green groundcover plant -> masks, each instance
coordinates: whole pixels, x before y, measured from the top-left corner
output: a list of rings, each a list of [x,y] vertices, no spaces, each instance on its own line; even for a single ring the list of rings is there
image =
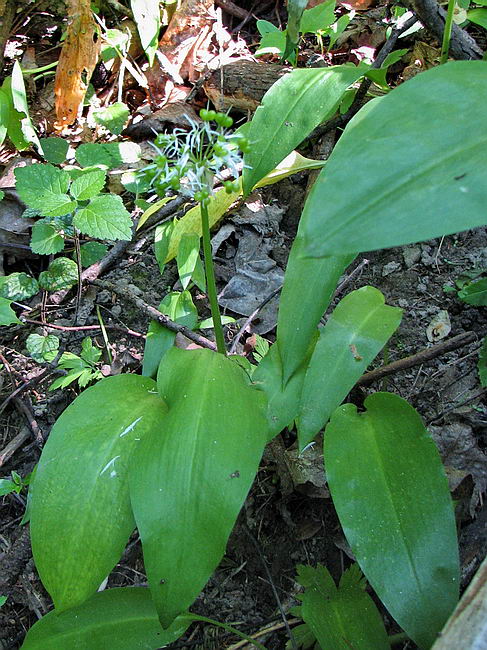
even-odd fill
[[[290,256],[281,296],[276,341],[255,368],[245,359],[228,356],[219,318],[208,233],[220,195],[213,192],[213,178],[243,155],[245,165],[239,190],[248,195],[316,126],[333,116],[345,92],[365,71],[351,66],[295,70],[272,86],[243,135],[228,137],[229,118],[212,112],[202,113],[203,125],[193,125],[184,144],[162,137],[150,180],[159,190],[176,186],[198,199],[201,222],[192,226],[192,234],[203,235],[205,277],[218,349],[182,350],[149,337],[151,362],[140,376],[129,374],[105,378],[81,393],[57,420],[45,445],[30,492],[32,549],[39,573],[55,607],[28,632],[23,648],[158,648],[177,639],[198,615],[188,611],[224,554],[227,539],[254,479],[266,444],[285,427],[296,424],[301,451],[323,430],[326,473],[335,508],[358,565],[345,572],[338,588],[324,568],[300,567],[298,580],[305,588],[298,611],[304,622],[299,638],[328,649],[390,647],[378,609],[365,591],[360,569],[393,618],[420,648],[429,649],[458,601],[459,559],[453,506],[439,455],[417,411],[396,394],[381,392],[368,396],[362,410],[341,402],[399,325],[401,310],[386,305],[382,293],[370,286],[352,292],[340,301],[324,327],[319,324],[343,272],[359,252],[415,242],[485,224],[487,190],[486,147],[487,62],[453,62],[421,74],[365,106],[347,126],[307,200]],[[96,591],[120,558],[129,537],[137,526],[141,538],[149,587]],[[172,230],[159,243],[161,258],[170,258]],[[202,279],[194,260],[182,273]],[[231,198],[238,185],[224,187]],[[78,223],[89,223],[87,213]]]

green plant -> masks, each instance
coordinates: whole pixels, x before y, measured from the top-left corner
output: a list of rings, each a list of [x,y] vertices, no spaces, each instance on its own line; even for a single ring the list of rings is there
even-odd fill
[[[163,344],[152,355],[147,374],[157,369],[157,382],[148,376],[122,375],[104,379],[82,393],[57,420],[45,445],[32,488],[31,531],[35,564],[56,608],[29,631],[23,648],[75,647],[92,649],[116,643],[118,648],[133,648],[134,641],[154,648],[176,639],[197,616],[187,611],[222,557],[228,537],[255,476],[266,442],[296,421],[300,450],[325,426],[325,466],[334,505],[359,566],[391,615],[420,648],[429,649],[458,600],[459,564],[453,507],[439,455],[416,410],[391,392],[369,395],[362,410],[341,402],[400,323],[400,309],[384,305],[383,295],[371,286],[354,291],[338,304],[324,328],[318,325],[342,274],[359,251],[404,244],[484,224],[487,178],[482,163],[487,135],[483,113],[487,97],[486,62],[459,62],[428,71],[366,105],[347,126],[307,200],[288,264],[280,303],[277,338],[250,377],[235,358],[224,355],[215,303],[211,308],[220,352],[180,349]],[[364,74],[364,69],[343,66],[319,70],[297,70],[281,79],[268,93],[244,135],[250,144],[244,157],[243,190],[247,194],[321,122],[331,117],[348,87]],[[300,569],[300,580],[305,586],[301,614],[317,641],[335,634],[338,648],[386,646],[385,633],[355,567],[342,577],[338,591],[324,569]],[[167,150],[151,170],[151,181],[162,190],[186,184],[200,201],[201,224],[191,229],[208,237],[208,215],[222,194],[212,195],[213,157],[219,157],[212,140],[203,146],[208,158],[168,160]],[[96,590],[118,560],[135,525],[141,537],[150,590],[116,589],[97,595]],[[201,126],[195,140],[204,144],[217,127]],[[159,243],[167,259],[176,224]],[[208,273],[211,261],[205,250],[208,291],[215,291]],[[351,618],[348,600],[360,610]],[[84,551],[96,545],[96,556]],[[195,319],[190,306],[185,317]],[[164,146],[181,146],[164,139]]]
[[[19,495],[21,491],[28,486],[31,480],[31,474],[27,474],[23,479],[17,472],[13,471],[12,470],[10,479],[4,478],[0,478],[0,496],[4,496],[13,492]]]
[[[103,375],[96,365],[102,355],[101,350],[93,346],[92,340],[89,336],[83,339],[80,356],[70,352],[64,352],[61,356],[58,363],[58,368],[68,371],[66,375],[55,380],[50,386],[49,390],[63,389],[75,381],[77,381],[79,386],[82,388],[86,387],[89,383],[102,379]]]

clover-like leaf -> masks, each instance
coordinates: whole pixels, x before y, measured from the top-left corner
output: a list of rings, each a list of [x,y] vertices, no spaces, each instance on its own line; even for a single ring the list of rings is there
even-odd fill
[[[97,169],[80,176],[73,181],[70,190],[71,195],[78,200],[81,201],[87,200],[92,198],[99,194],[105,185],[106,177],[105,171]]]
[[[76,263],[71,259],[64,257],[59,257],[52,262],[46,271],[40,273],[39,278],[39,286],[44,289],[50,291],[56,291],[64,289],[68,289],[78,282],[78,268]]]
[[[72,222],[81,232],[93,237],[112,240],[130,240],[132,236],[132,223],[130,215],[123,205],[122,199],[118,196],[110,194],[105,194],[93,198],[87,206],[77,212]]]
[[[54,254],[63,250],[64,246],[64,238],[54,226],[46,223],[35,223],[32,229],[32,235],[30,244],[32,252],[43,255]]]
[[[29,298],[35,295],[39,291],[39,287],[37,281],[25,273],[21,272],[17,272],[0,278],[0,297],[2,297],[10,300],[21,301]]]
[[[20,167],[14,170],[16,181],[16,188],[20,198],[31,208],[38,210],[44,216],[62,216],[74,211],[77,205],[67,194],[70,178],[68,173],[49,164],[35,164],[24,167]]]
[[[57,355],[59,347],[59,337],[52,335],[42,336],[35,333],[29,335],[26,341],[26,347],[31,357],[38,363],[47,362],[52,362]]]

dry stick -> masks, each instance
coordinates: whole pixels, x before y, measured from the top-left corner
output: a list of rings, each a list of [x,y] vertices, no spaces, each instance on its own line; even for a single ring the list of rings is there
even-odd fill
[[[460,348],[479,339],[477,335],[474,331],[469,331],[456,336],[443,342],[422,350],[415,354],[398,360],[374,370],[364,374],[358,381],[356,385],[367,386],[374,382],[379,380],[388,375],[419,365],[448,352]]]
[[[182,334],[194,342],[201,346],[212,350],[216,350],[216,346],[214,342],[173,321],[153,307],[146,303],[140,298],[125,288],[120,288],[111,282],[99,280],[95,280],[90,283],[92,284],[122,296],[134,304],[140,310],[170,330],[174,332]]]
[[[31,432],[28,426],[24,425],[20,431],[0,452],[0,467],[4,465],[9,459],[22,445],[25,442],[31,437]]]
[[[250,324],[255,318],[262,308],[272,300],[282,289],[282,285],[276,289],[266,298],[261,302],[258,306],[250,315],[245,321],[235,336],[228,354],[232,355],[236,353],[236,348],[240,340],[247,328]]]
[[[449,413],[469,403],[478,399],[487,393],[487,389],[483,387],[478,389],[475,393],[464,400],[458,403],[454,404],[427,421],[427,425],[435,422],[439,420]]]
[[[36,320],[24,318],[21,321],[28,323],[39,325],[47,329],[50,329],[64,331],[75,331],[96,330],[100,330],[102,329],[100,325],[76,326],[64,326],[52,324],[46,324]],[[108,329],[125,333],[138,338],[145,338],[145,335],[122,326],[118,325],[107,325],[103,326]]]
[[[230,0],[215,0],[216,5],[221,8],[229,14],[242,20],[247,18],[249,12],[239,7],[233,2]]]
[[[13,399],[17,397],[28,388],[32,388],[43,379],[47,377],[49,373],[49,369],[46,368],[42,371],[35,377],[25,383],[18,386],[0,405],[0,415],[2,414],[9,402]]]

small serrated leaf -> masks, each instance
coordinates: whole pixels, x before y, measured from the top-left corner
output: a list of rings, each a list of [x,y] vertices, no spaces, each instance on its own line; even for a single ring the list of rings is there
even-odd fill
[[[85,268],[90,266],[98,261],[104,257],[108,249],[107,246],[99,242],[87,242],[80,247],[81,266]]]
[[[77,204],[66,193],[68,189],[70,180],[69,174],[49,164],[34,164],[23,167],[19,167],[14,170],[16,181],[16,189],[21,200],[25,202],[28,207],[38,210],[41,215],[48,216],[62,216],[75,210]]]
[[[52,262],[46,271],[40,273],[39,278],[39,286],[44,289],[50,291],[56,291],[64,289],[68,289],[78,282],[78,268],[76,262],[66,257],[59,257]]]
[[[130,240],[132,236],[132,223],[130,215],[123,205],[122,199],[118,196],[110,194],[94,197],[87,206],[76,213],[72,224],[77,227],[81,232],[93,237],[112,240]]]
[[[104,170],[97,169],[80,176],[75,180],[73,182],[70,188],[70,192],[73,197],[78,200],[81,201],[87,200],[98,195],[105,185],[106,179],[106,174]]]
[[[108,129],[113,135],[120,135],[126,122],[127,122],[129,115],[129,110],[126,104],[122,102],[115,102],[115,103],[105,108],[93,112],[94,119],[96,123],[101,125]]]
[[[0,296],[9,300],[22,301],[34,296],[40,289],[36,280],[25,273],[21,272],[17,272],[0,278]]]
[[[64,246],[64,240],[63,235],[59,234],[58,230],[51,225],[44,223],[35,223],[32,229],[32,235],[30,245],[32,252],[43,255],[54,254],[63,250]]]
[[[57,355],[59,347],[59,337],[52,335],[42,336],[35,333],[29,335],[26,341],[26,347],[31,357],[38,363],[47,362],[52,362]]]

